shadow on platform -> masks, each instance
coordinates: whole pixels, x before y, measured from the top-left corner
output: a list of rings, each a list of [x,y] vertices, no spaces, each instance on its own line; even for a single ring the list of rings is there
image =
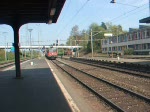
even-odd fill
[[[25,78],[21,79],[15,79],[15,71],[13,70],[9,70],[4,72],[0,72],[0,112],[71,112],[71,110],[65,98],[53,76],[49,68],[39,68],[41,69],[35,67],[33,70],[33,68],[29,69],[22,69],[22,76]]]

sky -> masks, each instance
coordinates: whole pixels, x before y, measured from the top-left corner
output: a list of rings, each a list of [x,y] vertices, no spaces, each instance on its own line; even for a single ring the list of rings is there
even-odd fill
[[[110,22],[114,25],[120,25],[124,28],[122,29],[128,31],[129,28],[138,28],[141,23],[139,23],[139,19],[145,18],[149,16],[149,0],[116,0],[115,4],[110,3],[111,0],[66,0],[66,3],[65,3],[63,8],[57,21],[57,23],[48,24],[40,23],[29,23],[22,26],[21,27],[19,31],[20,37],[20,44],[23,45],[29,45],[30,32],[26,29],[33,29],[31,33],[31,38],[32,44],[37,45],[38,45],[38,40],[40,45],[50,45],[56,42],[58,38],[60,45],[61,43],[65,44],[70,34],[71,30],[73,26],[78,25],[80,31],[84,30],[83,29],[87,30],[92,23],[96,23],[100,25],[101,25],[101,22]],[[10,26],[2,24],[0,26],[0,45],[4,45],[7,43],[11,46],[14,40],[13,37],[13,30]]]

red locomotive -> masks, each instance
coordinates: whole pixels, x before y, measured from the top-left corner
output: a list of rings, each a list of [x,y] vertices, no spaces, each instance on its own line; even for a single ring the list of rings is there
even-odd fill
[[[58,57],[57,49],[55,48],[49,48],[51,49],[47,49],[45,55],[47,59],[54,60]]]

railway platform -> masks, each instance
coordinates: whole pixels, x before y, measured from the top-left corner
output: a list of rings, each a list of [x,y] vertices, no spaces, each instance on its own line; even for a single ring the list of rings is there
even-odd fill
[[[81,57],[84,58],[91,59],[102,60],[107,61],[105,60],[113,62],[119,62],[123,63],[123,62],[137,64],[146,65],[150,65],[150,60],[144,59],[131,59],[121,58],[117,59],[119,58],[113,58],[109,57],[111,58],[101,57],[92,57],[94,58],[88,57]]]
[[[15,72],[14,68],[8,70],[0,71],[0,112],[71,112],[71,109],[59,87],[54,77],[51,72],[49,67],[45,60],[46,59],[34,59],[33,61],[33,65],[31,65],[30,61],[26,62],[22,64],[21,65],[22,70],[21,70],[23,78],[21,79],[15,79]]]

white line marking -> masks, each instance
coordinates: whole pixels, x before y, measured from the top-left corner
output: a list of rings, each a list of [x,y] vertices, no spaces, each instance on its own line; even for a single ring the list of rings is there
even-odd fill
[[[72,112],[80,112],[79,108],[77,106],[67,91],[62,83],[54,72],[55,71],[52,71],[54,69],[51,69],[52,68],[46,59],[45,59],[50,68],[53,74],[55,79],[56,79],[57,82],[61,89],[61,90],[63,93],[68,103],[72,110]]]

